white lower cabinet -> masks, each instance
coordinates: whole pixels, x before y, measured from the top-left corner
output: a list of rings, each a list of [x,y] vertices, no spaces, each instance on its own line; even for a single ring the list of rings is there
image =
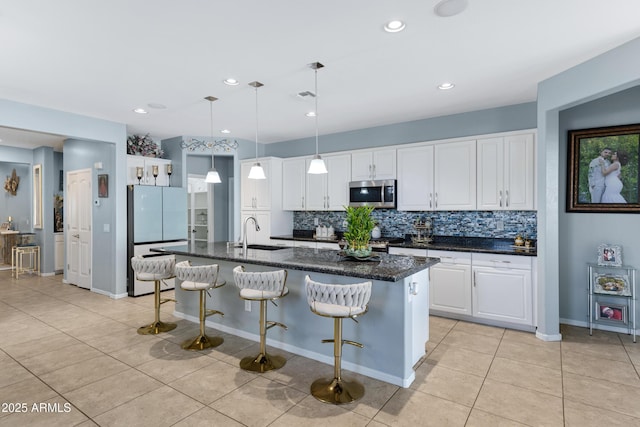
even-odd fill
[[[535,326],[535,304],[534,295],[536,276],[536,257],[482,253],[461,252],[390,247],[388,253],[399,255],[426,256],[440,258],[440,262],[430,267],[429,292],[429,309],[434,314],[472,321],[477,320],[483,323],[529,327]]]
[[[471,253],[441,251],[429,250],[427,256],[440,258],[441,262],[430,268],[430,309],[434,310],[467,315],[472,315],[471,286]]]
[[[532,276],[532,257],[485,254],[473,254],[473,280],[472,297],[473,317],[523,325],[533,325],[533,299]]]

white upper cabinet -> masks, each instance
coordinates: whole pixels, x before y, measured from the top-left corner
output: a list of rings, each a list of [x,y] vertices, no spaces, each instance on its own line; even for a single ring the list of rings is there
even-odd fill
[[[434,210],[434,176],[433,172],[434,158],[434,147],[432,145],[397,149],[398,176],[397,195],[397,209],[403,211],[413,211]]]
[[[434,208],[438,210],[476,210],[476,140],[438,144],[434,145]]]
[[[282,161],[282,190],[283,210],[290,211],[301,211],[305,210],[314,211],[342,211],[348,203],[348,184],[351,179],[351,154],[337,154],[322,156],[328,170],[328,174],[307,174],[311,158],[290,158]]]
[[[477,159],[477,186],[478,190],[477,199],[478,210],[529,210],[534,208],[534,136],[531,132],[526,134],[505,136],[478,140],[477,147],[478,152]]]
[[[283,210],[292,211],[298,211],[305,210],[305,201],[306,163],[304,158],[283,159],[282,166],[282,174]]]
[[[398,163],[398,210],[411,211],[446,210],[474,210],[476,206],[476,174],[475,141],[463,141],[459,142],[449,142],[406,148],[397,149]]]
[[[265,173],[266,179],[258,180],[248,178],[249,172],[256,160],[244,161],[241,164],[241,210],[270,210],[272,197],[271,190],[274,183],[272,173],[273,163],[273,159],[269,159],[261,158],[259,161]],[[277,191],[281,190],[280,186],[273,186]],[[279,163],[277,166],[281,167]]]
[[[335,155],[323,156],[328,172],[327,174],[306,174],[306,210],[332,210],[341,211],[348,203],[348,186],[351,176],[351,156],[349,154]],[[307,169],[312,159],[307,159],[306,167]]]
[[[396,179],[396,149],[378,149],[380,150],[362,151],[351,152],[351,181],[373,180]]]
[[[136,185],[136,184],[145,185],[169,186],[169,176],[167,173],[167,165],[171,164],[171,160],[132,155],[127,155],[127,184]],[[137,175],[137,167],[141,167],[143,171],[143,175],[139,182],[137,176]],[[153,177],[154,165],[157,169],[157,178]]]

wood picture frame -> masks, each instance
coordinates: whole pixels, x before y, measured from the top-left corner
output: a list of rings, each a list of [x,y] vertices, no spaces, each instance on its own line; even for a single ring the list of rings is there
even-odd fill
[[[568,167],[566,212],[631,213],[640,213],[639,165],[640,161],[640,124],[577,130],[569,130],[568,135]],[[614,154],[617,158],[617,167],[613,160]]]

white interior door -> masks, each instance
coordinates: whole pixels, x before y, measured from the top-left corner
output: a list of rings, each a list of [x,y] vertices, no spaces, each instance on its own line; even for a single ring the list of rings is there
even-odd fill
[[[91,289],[92,241],[91,227],[92,221],[92,178],[91,169],[85,169],[67,172],[67,178],[66,213],[65,211],[67,238],[66,252],[67,266],[67,281],[82,288]]]

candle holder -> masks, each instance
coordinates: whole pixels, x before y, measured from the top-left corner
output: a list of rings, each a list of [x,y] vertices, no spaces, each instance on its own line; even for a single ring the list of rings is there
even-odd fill
[[[167,164],[166,168],[166,172],[168,176],[168,181],[169,187],[171,186],[170,181],[172,173],[172,164]]]
[[[154,186],[157,185],[157,177],[159,174],[159,169],[158,165],[152,165],[152,174],[154,178]]]
[[[136,167],[136,176],[139,182],[139,186],[141,184],[141,180],[143,176],[143,167]]]

